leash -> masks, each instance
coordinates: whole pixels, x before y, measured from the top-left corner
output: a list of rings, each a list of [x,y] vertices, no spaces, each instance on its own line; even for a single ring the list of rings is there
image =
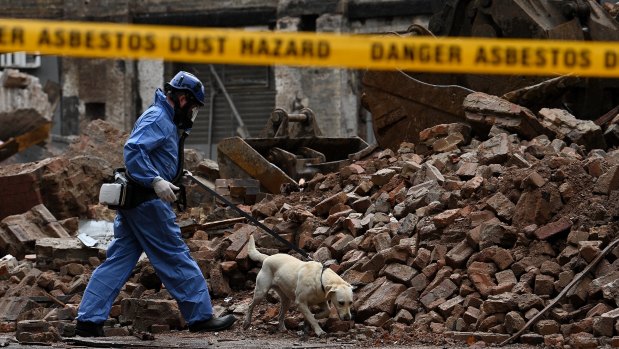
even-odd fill
[[[313,259],[309,256],[307,252],[294,245],[287,240],[283,238],[279,235],[250,215],[245,212],[221,195],[203,183],[197,178],[191,174],[185,172],[185,176],[190,179],[199,186],[218,198],[231,208],[235,210],[249,221],[269,234],[292,249],[300,254],[304,257],[306,261],[313,261]]]

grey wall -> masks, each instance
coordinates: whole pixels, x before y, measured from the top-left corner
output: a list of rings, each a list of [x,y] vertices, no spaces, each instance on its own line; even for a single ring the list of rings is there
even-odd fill
[[[137,76],[138,82],[138,90],[140,99],[139,112],[143,111],[149,107],[152,103],[154,98],[154,91],[158,88],[162,88],[164,83],[164,64],[163,60],[139,60],[137,63],[137,68],[138,72]]]

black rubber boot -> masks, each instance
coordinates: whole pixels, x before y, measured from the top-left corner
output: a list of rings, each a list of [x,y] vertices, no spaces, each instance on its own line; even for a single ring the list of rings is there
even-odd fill
[[[190,332],[201,332],[220,331],[225,330],[232,326],[237,319],[232,315],[226,315],[218,318],[212,317],[211,319],[197,322],[189,326]]]
[[[76,328],[76,335],[83,337],[104,337],[105,335],[103,329],[103,324],[98,324],[91,322],[87,322],[77,321]]]

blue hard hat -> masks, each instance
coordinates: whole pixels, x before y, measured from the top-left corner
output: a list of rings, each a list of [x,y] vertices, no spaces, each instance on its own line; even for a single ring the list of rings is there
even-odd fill
[[[200,105],[203,106],[205,103],[205,93],[204,86],[198,78],[192,74],[184,71],[179,71],[170,81],[165,84],[166,91],[171,88],[177,90],[184,90],[189,91]]]

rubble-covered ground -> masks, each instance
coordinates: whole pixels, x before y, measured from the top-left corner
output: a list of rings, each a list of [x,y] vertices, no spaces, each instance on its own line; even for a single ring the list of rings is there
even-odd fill
[[[487,125],[488,133],[464,124],[437,125],[420,133],[420,144],[403,143],[397,151],[379,149],[335,173],[318,174],[301,186],[300,190],[277,195],[263,195],[262,201],[240,207],[341,275],[355,288],[354,321],[340,321],[335,314],[319,323],[330,335],[324,339],[303,334],[303,316],[292,311],[286,320],[288,333],[275,333],[278,307],[275,293],[255,311],[251,327],[244,331],[239,320],[231,331],[215,335],[188,334],[176,305],[146,259],[141,260],[113,306],[105,331],[116,341],[158,338],[209,338],[212,345],[250,347],[252,342],[293,347],[360,347],[430,345],[456,347],[504,342],[526,326],[513,342],[551,347],[594,348],[601,346],[619,346],[619,292],[619,248],[616,244],[619,189],[619,152],[611,147],[599,148],[604,136],[599,125],[577,119],[557,109],[542,109],[538,115],[509,106],[489,95],[471,94],[465,103],[468,120]],[[65,344],[80,345],[84,339],[74,337],[74,316],[91,272],[106,257],[103,249],[87,247],[77,236],[83,220],[110,220],[115,213],[97,204],[98,186],[121,164],[122,144],[127,136],[96,120],[64,154],[32,163],[0,166],[0,186],[5,208],[29,207],[0,217],[0,253],[13,255],[0,262],[0,330],[7,346],[13,336],[19,343],[52,343],[64,340]],[[290,251],[274,238],[242,220],[234,210],[219,205],[198,187],[188,186],[191,208],[178,216],[188,246],[207,279],[218,314],[234,313],[241,319],[249,303],[259,265],[248,259],[246,241],[254,233],[259,249],[268,254]],[[188,150],[186,169],[214,180],[214,165],[195,152]],[[166,346],[156,339],[153,346]]]

